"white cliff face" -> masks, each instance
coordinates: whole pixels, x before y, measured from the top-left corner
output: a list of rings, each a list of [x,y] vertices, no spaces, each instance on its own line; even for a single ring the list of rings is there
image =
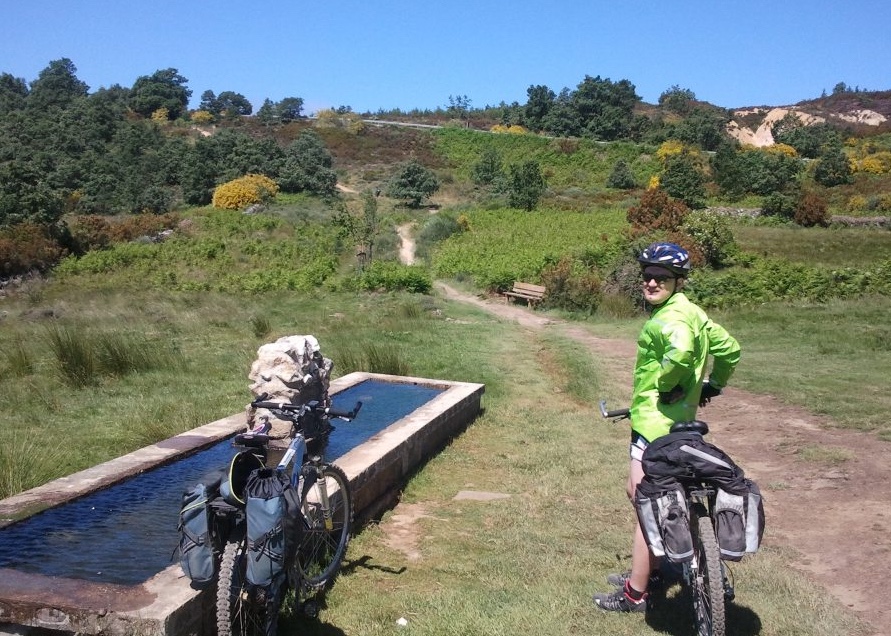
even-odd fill
[[[828,121],[823,117],[809,114],[795,107],[761,108],[734,111],[734,118],[740,118],[753,114],[766,113],[763,120],[755,130],[746,127],[742,127],[735,121],[731,121],[727,126],[727,132],[742,144],[760,147],[769,146],[775,143],[771,130],[774,124],[790,113],[796,114],[804,125],[812,125]],[[834,114],[832,118],[854,123],[878,126],[886,121],[886,117],[876,112],[865,109],[861,109],[844,114]]]

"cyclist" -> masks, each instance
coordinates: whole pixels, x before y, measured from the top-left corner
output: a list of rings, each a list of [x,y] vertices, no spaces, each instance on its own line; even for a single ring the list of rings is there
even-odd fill
[[[719,394],[729,379],[740,358],[740,345],[725,329],[710,319],[702,309],[688,299],[683,291],[690,268],[689,252],[674,243],[652,243],[638,257],[641,269],[644,298],[652,308],[650,317],[643,327],[638,338],[630,411],[631,421],[630,465],[626,491],[632,502],[636,488],[644,476],[641,461],[644,450],[650,442],[669,433],[672,423],[695,419],[697,408]],[[607,581],[619,588],[610,593],[594,594],[594,603],[604,611],[645,612],[647,604],[648,588],[657,576],[658,559],[651,555],[635,515],[635,524],[630,572],[609,575]],[[712,369],[705,383],[708,357],[713,357]]]

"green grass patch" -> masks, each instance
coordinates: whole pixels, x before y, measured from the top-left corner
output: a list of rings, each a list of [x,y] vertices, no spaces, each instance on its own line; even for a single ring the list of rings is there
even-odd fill
[[[880,263],[888,259],[891,254],[891,232],[874,228],[824,228],[780,227],[746,224],[734,224],[733,234],[740,249],[745,252],[771,258],[780,258],[793,262],[829,268],[841,268],[848,267],[861,268]]]
[[[513,209],[473,210],[465,212],[470,228],[447,238],[436,250],[432,260],[432,267],[436,276],[450,278],[462,276],[472,278],[479,287],[509,289],[515,280],[537,281],[543,268],[558,261],[564,256],[571,256],[586,263],[589,267],[602,266],[611,261],[622,248],[623,230],[627,224],[624,210],[610,209],[584,213],[547,210],[528,212]]]

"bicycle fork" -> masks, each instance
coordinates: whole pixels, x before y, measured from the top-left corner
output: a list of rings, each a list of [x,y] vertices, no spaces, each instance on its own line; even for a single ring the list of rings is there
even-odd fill
[[[326,531],[333,531],[333,516],[327,489],[327,482],[324,477],[319,457],[313,457],[304,467],[301,472],[305,481],[304,486],[304,497],[312,485],[318,485],[317,489],[318,501],[314,502],[317,506]]]

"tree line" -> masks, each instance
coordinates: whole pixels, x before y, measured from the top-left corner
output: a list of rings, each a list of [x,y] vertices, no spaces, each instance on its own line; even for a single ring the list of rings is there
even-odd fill
[[[116,85],[90,92],[69,58],[52,61],[31,83],[7,73],[0,74],[0,230],[26,223],[64,233],[57,222],[66,214],[107,216],[125,213],[167,214],[181,205],[209,205],[216,186],[250,174],[265,175],[282,191],[328,196],[335,194],[336,179],[331,153],[315,133],[307,129],[291,140],[275,134],[276,126],[302,118],[303,99],[291,96],[278,102],[266,99],[255,115],[251,103],[236,91],[203,91],[198,110],[190,112],[188,80],[171,67],[136,79],[131,88]],[[503,124],[558,137],[585,137],[602,141],[628,140],[677,148],[664,151],[660,188],[694,208],[703,206],[706,184],[712,181],[730,198],[754,194],[766,197],[766,205],[788,216],[801,197],[801,176],[807,159],[815,161],[814,180],[829,187],[851,180],[840,132],[828,125],[806,126],[791,115],[773,128],[779,151],[740,148],[725,132],[729,111],[698,101],[692,91],[674,85],[660,96],[658,109],[640,113],[641,100],[632,82],[587,76],[574,88],[556,92],[541,84],[528,87],[527,102],[473,111],[466,96],[450,97],[450,114],[467,120],[479,114],[497,118]],[[508,194],[512,206],[533,209],[546,187],[540,164],[530,162],[502,169],[497,156],[483,156],[474,170],[474,181]],[[388,193],[415,206],[439,187],[432,172],[409,161],[393,179]],[[608,187],[637,187],[626,165],[617,165]],[[252,134],[240,124],[248,114],[269,129],[266,134]],[[195,135],[194,126],[213,122],[226,123],[211,135]],[[701,151],[711,151],[710,160]]]

